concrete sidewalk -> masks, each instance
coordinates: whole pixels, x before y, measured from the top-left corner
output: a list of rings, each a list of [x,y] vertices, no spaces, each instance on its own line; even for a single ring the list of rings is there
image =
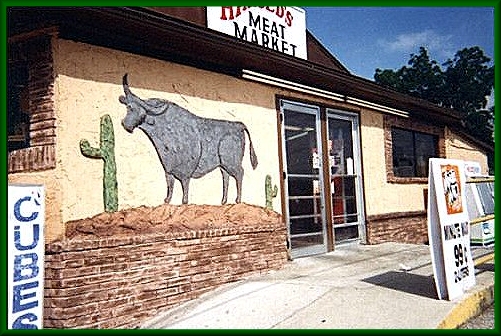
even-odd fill
[[[348,244],[339,246],[335,251],[321,255],[295,259],[280,270],[263,276],[253,277],[223,286],[216,290],[168,311],[144,323],[142,329],[422,329],[455,328],[480,312],[482,308],[492,303],[494,299],[494,261],[480,265],[476,270],[476,286],[454,301],[438,300],[434,283],[429,246],[397,243],[385,243],[377,245]],[[493,252],[493,248],[472,248],[474,258]]]

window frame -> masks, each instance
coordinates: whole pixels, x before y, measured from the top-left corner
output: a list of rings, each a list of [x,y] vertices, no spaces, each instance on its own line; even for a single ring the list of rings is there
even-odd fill
[[[29,107],[29,100],[27,92],[28,88],[28,66],[27,62],[18,61],[16,62],[9,62],[8,68],[7,91],[7,109],[8,113],[7,122],[7,138],[8,152],[30,147],[29,134],[29,126],[30,122]]]
[[[410,184],[415,183],[424,184],[428,183],[428,177],[401,177],[395,176],[393,169],[393,148],[392,129],[397,128],[415,133],[420,133],[435,136],[437,140],[437,156],[440,158],[445,158],[445,132],[444,127],[437,126],[418,121],[412,118],[403,118],[395,116],[385,115],[384,120],[385,146],[386,172],[387,182],[392,183]]]
[[[27,129],[29,138],[28,147],[13,150],[8,153],[8,173],[21,173],[54,169],[56,165],[56,122],[54,102],[54,77],[52,48],[54,39],[57,38],[57,29],[54,27],[8,37],[8,67],[20,62],[26,62],[28,74],[27,91],[27,101],[29,120]]]
[[[408,167],[412,167],[411,176],[406,176],[394,175],[397,177],[418,177],[420,178],[429,176],[427,171],[423,176],[419,176],[419,171],[418,160],[419,162],[418,143],[419,137],[426,137],[431,138],[432,145],[435,147],[433,155],[430,157],[437,157],[438,149],[438,138],[436,135],[413,130],[411,130],[393,126],[391,127],[392,137],[392,145],[393,167],[393,171],[395,175],[395,170],[401,169],[407,166],[395,166],[395,153],[396,143],[394,138],[397,134],[395,133],[400,132],[402,136],[408,137],[410,141],[410,152],[407,157],[403,158],[410,161],[411,165]],[[427,170],[428,160],[427,158],[424,162],[425,166],[424,169]],[[400,155],[396,160],[401,159]],[[403,138],[399,140],[404,140]]]

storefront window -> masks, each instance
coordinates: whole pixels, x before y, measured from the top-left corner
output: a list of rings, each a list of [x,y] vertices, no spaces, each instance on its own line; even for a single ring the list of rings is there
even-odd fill
[[[56,128],[56,122],[54,104],[54,80],[52,50],[52,35],[45,33],[52,33],[43,31],[38,35],[28,36],[9,36],[7,74],[7,111],[8,173],[31,172],[55,168],[56,160],[55,154]]]
[[[8,135],[8,151],[25,148],[29,147],[29,126],[30,122],[27,87],[28,81],[28,70],[27,65],[23,63],[19,63],[14,66],[9,66],[8,71],[8,78],[7,82],[8,86],[8,95],[7,99],[8,113],[7,123]]]
[[[429,134],[393,127],[391,131],[392,141],[393,172],[395,177],[428,177],[428,162],[429,158],[438,157],[438,140],[436,136]]]

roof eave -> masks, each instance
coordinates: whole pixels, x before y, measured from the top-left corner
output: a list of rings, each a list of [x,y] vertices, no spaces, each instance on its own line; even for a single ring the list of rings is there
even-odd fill
[[[21,11],[25,18],[32,21],[30,25],[57,24],[60,30],[59,35],[61,37],[180,63],[236,76],[240,76],[244,69],[253,71],[339,94],[365,100],[408,112],[413,116],[430,118],[447,124],[460,125],[461,117],[457,112],[443,108],[429,102],[411,97],[380,86],[372,81],[302,59],[274,51],[249,42],[238,40],[231,36],[159,13],[142,7],[49,7],[30,12],[30,8]]]

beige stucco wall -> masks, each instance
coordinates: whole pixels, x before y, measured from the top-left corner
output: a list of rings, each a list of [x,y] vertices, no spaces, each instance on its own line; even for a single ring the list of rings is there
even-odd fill
[[[384,135],[383,114],[368,110],[363,110],[361,114],[361,135],[363,163],[364,185],[366,212],[366,216],[397,212],[420,211],[425,210],[425,204],[423,191],[428,185],[418,184],[408,184],[388,183],[386,176],[385,150],[384,146],[385,142]]]
[[[9,175],[9,183],[40,183],[46,186],[46,239],[50,241],[64,234],[64,223],[70,220],[90,217],[104,211],[102,196],[102,182],[103,164],[101,160],[84,157],[80,152],[79,141],[86,138],[94,148],[99,145],[99,124],[101,115],[110,114],[114,125],[119,204],[119,210],[143,205],[152,206],[162,204],[166,194],[166,185],[163,168],[152,144],[143,132],[137,129],[131,135],[120,125],[127,109],[117,99],[123,92],[121,81],[124,73],[129,73],[129,83],[134,93],[142,98],[162,98],[170,100],[201,116],[243,122],[249,129],[259,162],[256,170],[252,169],[249,159],[248,138],[243,162],[244,174],[242,202],[264,206],[265,202],[264,180],[267,174],[271,174],[273,184],[280,186],[279,148],[275,104],[276,94],[317,103],[332,105],[330,101],[316,97],[286,91],[220,74],[100,47],[59,39],[54,45],[55,97],[57,144],[57,169],[41,172]],[[383,114],[366,109],[360,110],[361,145],[363,160],[363,174],[366,216],[396,212],[420,211],[425,209],[423,190],[428,187],[424,184],[404,184],[388,183],[386,179]],[[197,204],[219,204],[222,196],[222,183],[220,171],[216,170],[201,178],[191,180],[189,202]],[[446,131],[446,149],[447,157],[481,162],[483,171],[487,171],[487,157],[451,131]],[[171,204],[180,204],[182,196],[181,185],[176,180]],[[235,180],[230,179],[228,202],[233,203],[236,196]],[[281,212],[280,196],[273,198],[274,210]]]
[[[469,141],[463,137],[455,133],[448,128],[446,128],[445,142],[446,150],[446,154],[447,158],[451,158],[456,159],[467,161],[474,161],[479,163],[481,167],[481,171],[484,176],[489,174],[488,160],[487,155]]]
[[[84,157],[80,152],[79,141],[86,138],[94,148],[99,145],[100,116],[110,114],[114,125],[119,204],[119,209],[142,206],[155,206],[163,203],[166,193],[166,184],[163,168],[152,144],[143,132],[137,129],[130,135],[120,124],[127,110],[117,99],[124,92],[121,84],[123,73],[129,73],[129,83],[134,93],[143,98],[162,98],[170,100],[201,116],[243,122],[249,130],[259,163],[254,171],[250,164],[247,137],[243,165],[245,171],[243,183],[242,202],[265,206],[264,180],[267,174],[271,174],[273,183],[278,184],[279,176],[277,125],[274,92],[266,87],[223,75],[113,50],[65,40],[56,40],[54,48],[55,94],[55,105],[57,120],[57,168],[42,174],[30,174],[30,181],[55,181],[46,187],[50,196],[47,212],[55,211],[61,216],[50,221],[49,230],[61,233],[63,224],[70,220],[85,218],[103,212],[102,187],[103,164],[101,160]],[[218,169],[201,178],[191,180],[189,202],[197,204],[220,204],[222,196],[222,177]],[[171,204],[180,204],[182,196],[181,185],[176,181]],[[235,179],[230,178],[228,202],[233,204],[236,197]],[[280,212],[280,197],[275,197],[274,208]]]
[[[369,110],[363,110],[361,114],[361,131],[365,198],[366,210],[366,215],[375,215],[396,212],[419,211],[425,210],[426,200],[424,194],[427,184],[410,184],[388,183],[386,178],[383,115]],[[488,175],[487,156],[470,142],[446,128],[445,137],[446,158],[480,162],[482,173]]]

